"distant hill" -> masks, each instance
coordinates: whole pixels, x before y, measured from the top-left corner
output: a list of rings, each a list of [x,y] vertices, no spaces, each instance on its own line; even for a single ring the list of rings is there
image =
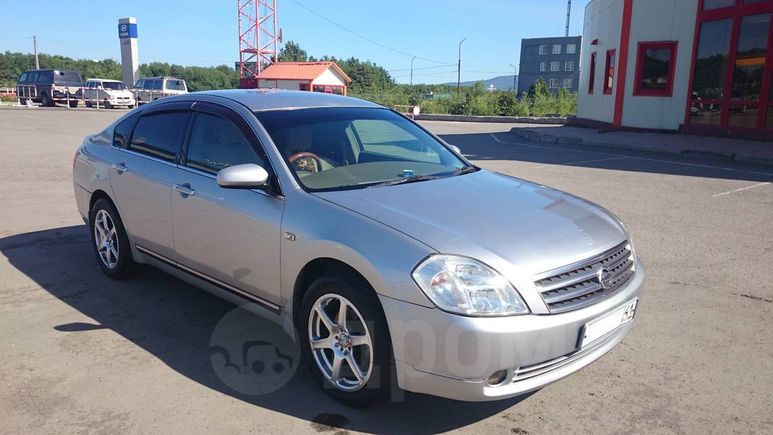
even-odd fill
[[[513,90],[513,75],[506,75],[504,76],[500,76],[485,80],[483,80],[484,84],[484,88],[488,89],[490,85],[494,85],[497,90]],[[460,86],[465,87],[469,87],[473,85],[480,80],[474,81],[464,81],[460,83]],[[456,82],[450,82],[445,85],[456,86]],[[517,76],[516,78],[516,88],[517,86]]]

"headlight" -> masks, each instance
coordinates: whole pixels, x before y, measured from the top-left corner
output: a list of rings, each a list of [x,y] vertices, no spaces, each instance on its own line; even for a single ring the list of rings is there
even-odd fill
[[[530,312],[518,293],[503,276],[484,264],[469,258],[446,255],[434,255],[423,261],[412,273],[413,278],[422,290],[440,309],[454,313],[472,316],[500,316],[524,314]]]

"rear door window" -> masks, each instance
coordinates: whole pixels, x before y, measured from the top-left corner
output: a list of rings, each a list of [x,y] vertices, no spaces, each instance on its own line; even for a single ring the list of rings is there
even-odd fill
[[[154,80],[152,89],[155,90],[161,90],[163,85],[163,84],[162,80]]]
[[[154,113],[142,116],[137,123],[132,133],[129,149],[144,154],[170,162],[175,161],[177,153],[185,135],[189,117],[189,112],[170,112]]]
[[[264,160],[260,158],[242,132],[230,121],[221,117],[204,113],[198,113],[194,121],[186,157],[186,166],[213,174],[225,168],[236,165],[250,163],[258,164],[266,168]]]

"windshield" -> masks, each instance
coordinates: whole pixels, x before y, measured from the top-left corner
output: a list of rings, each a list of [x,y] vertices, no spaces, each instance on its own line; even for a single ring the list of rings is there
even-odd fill
[[[75,71],[54,71],[54,83],[62,85],[67,85],[82,86],[83,81],[79,73]]]
[[[123,90],[128,88],[121,82],[110,82],[104,81],[106,82],[102,82],[103,88],[109,90]]]
[[[169,90],[185,91],[186,90],[185,85],[185,83],[181,80],[167,80],[166,83],[166,89]]]
[[[310,109],[255,112],[257,116],[300,183],[311,191],[333,190],[370,187],[382,184],[396,184],[402,182],[423,180],[459,174],[468,165],[416,124],[389,110],[377,108],[316,108]]]

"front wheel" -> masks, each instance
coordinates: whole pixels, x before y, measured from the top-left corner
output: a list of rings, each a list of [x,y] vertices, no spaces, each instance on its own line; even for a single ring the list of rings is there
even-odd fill
[[[372,289],[360,279],[346,279],[335,276],[325,276],[312,283],[304,296],[301,310],[302,316],[299,326],[304,357],[311,374],[327,392],[346,405],[358,407],[364,406],[383,396],[389,390],[392,361],[390,338],[385,318],[379,302]]]
[[[79,104],[79,101],[77,100],[70,100],[69,103],[69,107],[72,108],[77,108]]]
[[[115,207],[105,199],[99,199],[94,204],[90,213],[90,230],[95,253],[99,264],[104,273],[115,279],[124,279],[137,275],[142,269],[142,265],[134,261],[126,231]]]

